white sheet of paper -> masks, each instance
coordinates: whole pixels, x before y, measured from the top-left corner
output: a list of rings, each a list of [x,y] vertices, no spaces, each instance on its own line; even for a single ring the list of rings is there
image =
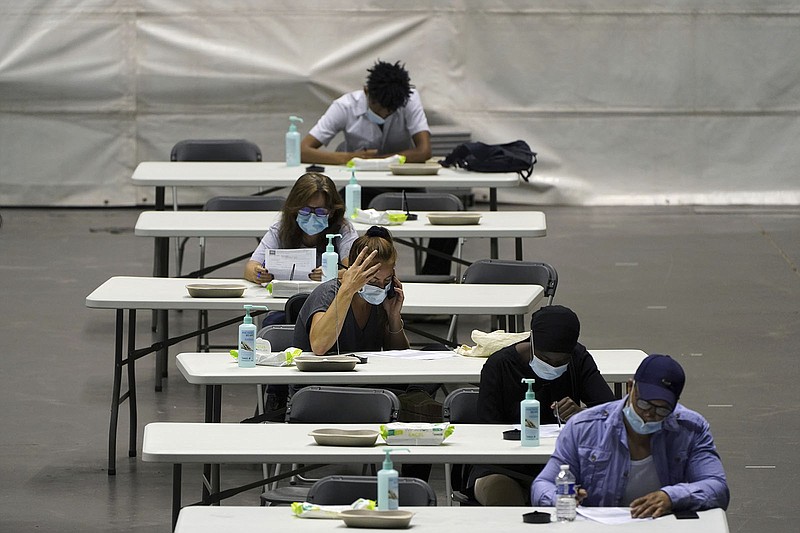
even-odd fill
[[[316,250],[312,248],[302,248],[298,249],[271,249],[266,251],[264,267],[278,280],[308,280],[308,274],[316,268]]]
[[[629,507],[589,507],[577,506],[577,513],[588,519],[605,524],[610,525],[622,524],[632,522],[639,522],[643,520],[653,520],[651,519],[635,519],[631,517],[631,512]]]
[[[359,352],[359,355],[376,356],[390,357],[407,359],[428,360],[443,359],[457,356],[456,352],[448,351],[429,351],[408,349],[406,350],[392,350],[373,352]]]

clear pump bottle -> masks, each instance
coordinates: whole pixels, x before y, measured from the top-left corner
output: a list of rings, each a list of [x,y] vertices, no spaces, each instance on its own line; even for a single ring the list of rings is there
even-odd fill
[[[244,305],[245,315],[243,322],[238,329],[238,343],[237,347],[238,353],[238,366],[242,368],[251,368],[255,367],[255,343],[257,328],[250,314],[251,310],[256,309],[260,309],[267,310],[265,306]]]
[[[296,126],[295,122],[303,122],[302,117],[293,116],[289,116],[290,125],[285,137],[285,147],[286,165],[290,167],[293,166],[299,166],[301,159],[301,135]]]
[[[353,217],[361,208],[361,187],[358,183],[355,176],[355,172],[354,169],[351,173],[351,177],[349,182],[345,188],[345,206],[346,208],[345,217],[349,219]]]
[[[381,469],[377,474],[377,480],[378,486],[377,491],[379,511],[397,510],[399,506],[399,476],[398,471],[393,468],[393,464],[390,457],[391,452],[400,450],[409,451],[407,448],[387,448],[383,450],[386,455]]]
[[[521,445],[524,447],[532,447],[539,446],[540,441],[539,437],[540,415],[540,405],[534,394],[532,387],[535,380],[531,378],[523,378],[521,381],[528,384],[528,389],[525,395],[525,399],[520,402]]]
[[[322,271],[322,280],[323,282],[335,279],[338,275],[339,256],[335,250],[333,243],[333,239],[336,237],[342,237],[342,234],[326,234],[326,238],[328,239],[328,243],[326,246],[326,250],[322,255],[321,263]]]

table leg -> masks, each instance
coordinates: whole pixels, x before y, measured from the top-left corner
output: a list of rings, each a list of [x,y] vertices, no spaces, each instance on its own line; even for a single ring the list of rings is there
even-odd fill
[[[168,310],[157,310],[157,326],[155,334],[156,342],[161,342],[165,345],[156,352],[155,377],[155,391],[160,392],[162,389],[162,378],[167,377],[168,353],[169,349],[165,342],[169,339],[168,330]]]
[[[515,238],[515,252],[516,260],[521,261],[523,260],[523,245],[522,238]]]
[[[160,276],[159,272],[161,272],[163,268],[161,265],[159,251],[162,245],[157,237],[154,241],[153,277],[167,277],[165,276]],[[155,210],[160,211],[164,211],[165,201],[165,189],[162,185],[155,188]],[[157,321],[156,312],[153,310],[151,325],[152,330],[155,331],[157,326]]]
[[[136,457],[138,420],[137,413],[136,388],[135,379],[135,349],[136,309],[129,310],[128,327],[128,352],[127,359],[128,367],[127,371],[128,377],[129,426],[129,457]]]
[[[499,256],[498,239],[494,237],[490,239],[490,258],[497,259]],[[489,189],[490,199],[490,211],[497,211],[497,192],[496,188],[492,187]]]
[[[115,337],[115,345],[114,378],[113,380],[111,411],[109,429],[108,452],[108,475],[115,475],[116,443],[121,386],[122,361],[123,309],[116,309]]]
[[[172,531],[174,531],[177,523],[178,517],[181,507],[181,494],[182,472],[182,464],[173,464],[173,484],[172,507]]]

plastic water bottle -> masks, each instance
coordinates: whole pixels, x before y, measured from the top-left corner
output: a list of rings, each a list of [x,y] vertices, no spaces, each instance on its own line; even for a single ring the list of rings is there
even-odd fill
[[[558,522],[569,521],[574,521],[576,516],[576,498],[575,487],[576,479],[569,469],[569,465],[561,465],[560,470],[555,480],[556,488],[556,517]]]

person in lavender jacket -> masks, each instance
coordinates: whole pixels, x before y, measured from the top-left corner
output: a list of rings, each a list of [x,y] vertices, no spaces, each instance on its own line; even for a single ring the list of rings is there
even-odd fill
[[[559,435],[554,453],[543,470],[531,485],[531,501],[534,506],[556,506],[555,481],[561,464],[569,465],[578,485],[577,499],[581,505],[611,507],[630,506],[633,518],[657,517],[676,511],[694,511],[715,508],[727,508],[730,496],[723,467],[707,422],[701,415],[677,403],[685,383],[685,375],[681,366],[668,355],[652,354],[642,361],[629,385],[630,394],[624,399],[597,406],[579,413],[570,419]]]

